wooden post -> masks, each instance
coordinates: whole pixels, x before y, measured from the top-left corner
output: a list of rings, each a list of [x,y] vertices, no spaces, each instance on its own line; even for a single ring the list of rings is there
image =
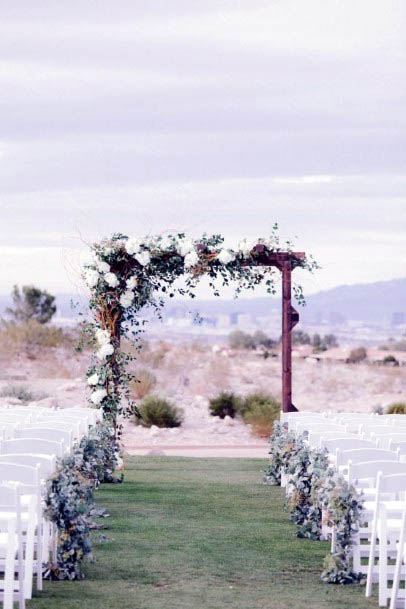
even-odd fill
[[[292,264],[290,260],[286,260],[281,266],[282,276],[282,412],[298,411],[292,402],[292,337],[291,333],[294,326],[299,321],[299,316],[291,304],[291,280]]]

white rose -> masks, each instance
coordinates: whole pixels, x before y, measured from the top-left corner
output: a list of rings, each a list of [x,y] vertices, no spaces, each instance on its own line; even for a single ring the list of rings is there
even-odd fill
[[[136,254],[140,252],[141,242],[139,239],[135,238],[131,238],[129,239],[128,239],[125,245],[125,248],[128,254],[132,255]]]
[[[99,375],[96,373],[95,373],[88,377],[87,381],[88,385],[92,386],[96,386],[99,382]]]
[[[189,253],[193,252],[194,250],[194,244],[193,240],[189,238],[190,239],[182,239],[178,242],[177,247],[177,251],[181,256],[185,256]]]
[[[104,389],[97,389],[91,394],[90,399],[93,404],[98,405],[102,402],[102,401],[107,395],[107,391]]]
[[[134,256],[137,261],[138,261],[140,265],[144,266],[148,265],[151,259],[150,254],[148,251],[145,250]]]
[[[97,356],[99,360],[105,360],[106,358],[114,353],[114,348],[112,344],[110,343],[105,343],[107,344],[102,345],[98,351],[96,352],[96,356]]]
[[[197,252],[193,251],[187,254],[184,259],[184,264],[185,268],[189,268],[194,266],[199,262],[199,258]]]
[[[235,254],[229,250],[225,249],[222,249],[219,253],[217,259],[223,264],[227,264],[231,262],[235,259]]]
[[[249,257],[254,247],[257,243],[252,241],[250,241],[245,238],[239,242],[238,247],[239,251],[243,254],[244,257]]]
[[[167,236],[162,238],[159,244],[159,248],[163,251],[172,249],[174,244],[173,243],[173,238],[169,236]]]
[[[105,330],[98,328],[97,328],[95,332],[96,339],[100,347],[101,346],[102,346],[109,343],[111,338],[110,332],[109,331],[105,329]]]
[[[106,262],[102,260],[97,260],[96,263],[97,269],[98,269],[100,273],[109,273],[110,271],[110,265]]]
[[[136,288],[138,284],[138,280],[136,276],[133,276],[126,280],[126,286],[128,290],[131,290]]]
[[[88,286],[88,287],[92,288],[96,286],[99,280],[100,277],[99,272],[93,269],[87,269],[84,271],[84,275],[85,281]]]
[[[133,302],[134,296],[133,292],[131,291],[125,291],[120,297],[120,304],[125,308],[127,308],[131,306]]]
[[[105,280],[110,287],[114,288],[118,286],[119,282],[118,278],[117,277],[114,273],[111,272],[107,272],[104,276]]]

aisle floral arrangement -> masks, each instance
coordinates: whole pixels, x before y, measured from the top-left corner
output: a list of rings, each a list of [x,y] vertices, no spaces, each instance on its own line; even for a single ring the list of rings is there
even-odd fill
[[[91,556],[91,547],[90,532],[93,527],[92,516],[94,505],[94,491],[100,483],[120,481],[114,474],[120,459],[119,448],[114,432],[110,424],[104,422],[96,424],[75,448],[72,454],[60,460],[54,474],[47,482],[47,490],[45,498],[46,509],[45,513],[48,520],[57,527],[57,560],[55,564],[48,565],[46,575],[49,579],[66,579],[71,580],[83,578],[83,561],[87,556]]]
[[[362,500],[359,494],[328,462],[327,451],[310,447],[304,440],[304,436],[290,432],[281,423],[276,422],[270,440],[270,463],[264,475],[264,481],[271,485],[280,485],[283,477],[286,483],[287,505],[292,520],[297,526],[297,536],[315,540],[325,539],[325,529],[334,530],[334,551],[325,558],[321,579],[328,583],[346,584],[359,582],[363,576],[353,571],[352,560],[352,548],[355,536],[359,529],[362,519]]]

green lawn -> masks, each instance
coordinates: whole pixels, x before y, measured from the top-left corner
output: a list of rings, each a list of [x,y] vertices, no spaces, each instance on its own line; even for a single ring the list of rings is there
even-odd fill
[[[43,593],[27,605],[31,609],[315,609],[352,609],[377,607],[377,601],[364,599],[364,588],[327,585],[319,581],[322,561],[329,544],[296,539],[294,528],[283,509],[283,494],[282,489],[261,485],[261,474],[266,462],[256,459],[201,459],[146,457],[128,459],[125,483],[121,485],[105,485],[97,493],[98,500],[112,515],[106,521],[108,541],[100,542],[100,532],[94,535],[94,562],[87,566],[87,579],[81,582],[47,582]]]

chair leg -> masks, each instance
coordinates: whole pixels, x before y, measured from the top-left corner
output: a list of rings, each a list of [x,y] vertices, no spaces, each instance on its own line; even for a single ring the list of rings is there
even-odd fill
[[[402,566],[402,552],[400,548],[397,555],[395,570],[392,590],[391,594],[391,598],[390,605],[389,609],[396,609],[396,602],[399,589],[400,577]],[[406,602],[406,595],[405,600]]]
[[[367,573],[366,592],[366,597],[370,597],[372,594],[373,575],[374,575],[375,564],[376,536],[376,526],[374,522],[373,524],[371,534],[371,539],[369,556]]]

